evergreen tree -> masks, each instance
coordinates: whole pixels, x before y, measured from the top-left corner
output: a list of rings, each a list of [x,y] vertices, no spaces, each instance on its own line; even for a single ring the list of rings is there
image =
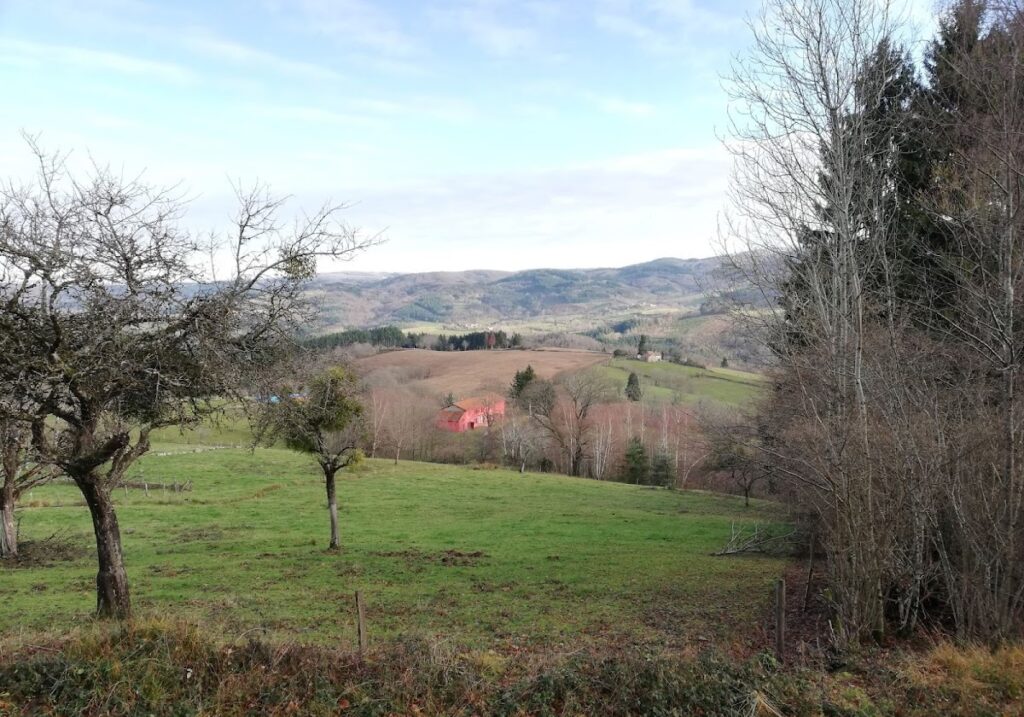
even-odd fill
[[[638,375],[634,372],[631,372],[628,377],[625,389],[625,394],[628,400],[633,401],[640,401],[642,397],[642,391]]]
[[[648,338],[645,334],[641,334],[639,338],[638,346],[637,350],[638,354],[642,354],[649,350]]]
[[[652,485],[671,487],[675,482],[676,477],[673,463],[671,458],[667,453],[659,452],[654,457],[651,464],[650,481]]]
[[[525,369],[516,372],[513,381],[509,390],[509,396],[513,399],[518,399],[522,394],[524,390],[536,377],[535,371],[530,364]]]
[[[625,452],[624,461],[624,477],[626,482],[636,484],[647,484],[650,476],[650,465],[645,447],[639,438],[635,437],[630,439]]]
[[[729,367],[729,363],[727,357],[723,357],[720,363],[720,367],[723,368],[727,368]]]

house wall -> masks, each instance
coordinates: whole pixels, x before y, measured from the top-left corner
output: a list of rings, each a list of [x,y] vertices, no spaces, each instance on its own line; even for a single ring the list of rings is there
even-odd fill
[[[456,422],[444,420],[449,414],[441,413],[435,422],[438,428],[459,433],[487,426],[488,414],[492,418],[497,418],[503,416],[505,412],[505,401],[499,400],[488,408],[473,408],[463,412]]]

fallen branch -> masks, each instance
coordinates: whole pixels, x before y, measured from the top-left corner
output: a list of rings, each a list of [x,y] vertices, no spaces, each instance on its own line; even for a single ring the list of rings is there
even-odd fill
[[[723,549],[712,554],[718,556],[733,555],[747,553],[768,553],[768,548],[783,543],[797,535],[795,530],[779,535],[773,535],[756,524],[753,527],[752,532],[748,533],[741,527],[738,531],[733,522],[729,541]]]

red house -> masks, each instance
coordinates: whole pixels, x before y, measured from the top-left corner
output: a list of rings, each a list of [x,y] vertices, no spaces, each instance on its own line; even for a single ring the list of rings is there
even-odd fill
[[[505,413],[505,399],[497,396],[466,398],[438,412],[436,419],[437,427],[448,431],[461,433],[466,431],[488,426]]]

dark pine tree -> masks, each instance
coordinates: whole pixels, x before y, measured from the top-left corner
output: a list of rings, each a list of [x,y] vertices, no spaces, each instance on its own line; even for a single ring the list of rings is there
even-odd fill
[[[626,482],[639,485],[648,483],[650,475],[650,465],[645,447],[639,438],[634,437],[630,439],[625,452],[624,461],[624,477]]]
[[[635,372],[631,372],[628,377],[625,389],[625,394],[628,400],[633,401],[640,401],[642,397],[642,391],[639,378]]]
[[[509,390],[509,396],[513,399],[518,399],[522,394],[524,390],[536,377],[535,371],[530,364],[524,369],[515,373],[513,381]]]

